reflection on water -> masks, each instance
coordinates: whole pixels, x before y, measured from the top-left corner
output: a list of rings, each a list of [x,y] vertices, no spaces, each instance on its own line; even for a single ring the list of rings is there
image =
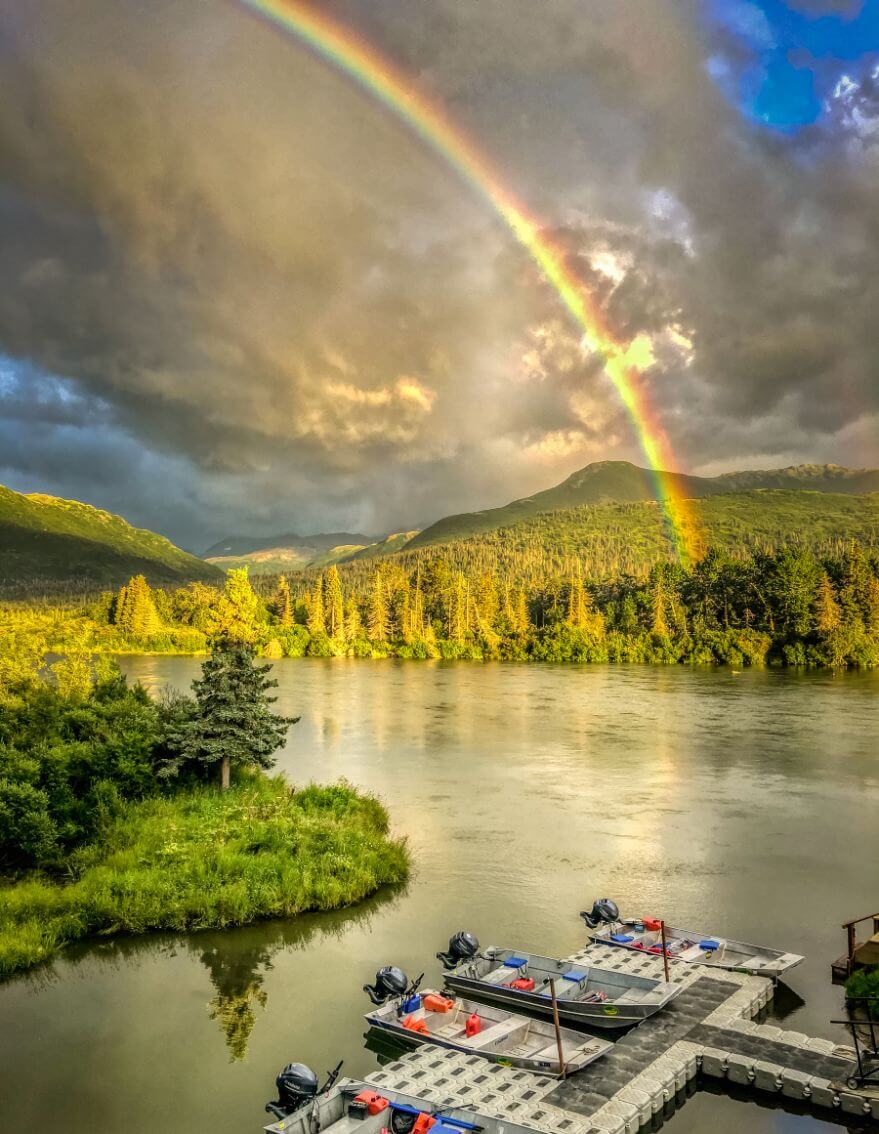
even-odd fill
[[[875,905],[876,873],[865,865],[879,861],[879,764],[876,751],[878,674],[806,674],[651,667],[575,667],[311,660],[276,663],[280,712],[303,717],[292,729],[279,765],[293,783],[346,777],[387,799],[395,828],[409,835],[417,869],[408,887],[351,910],[215,933],[105,941],[71,950],[52,967],[0,986],[0,1131],[41,1130],[47,1107],[61,1102],[65,1134],[87,1134],[124,1128],[127,1134],[183,1134],[198,1126],[217,1134],[257,1131],[279,1067],[303,1059],[320,1071],[345,1058],[345,1073],[363,1076],[377,1064],[363,1046],[364,983],[385,963],[396,963],[413,976],[427,968],[426,986],[442,979],[434,954],[458,928],[474,930],[485,944],[504,943],[564,956],[586,941],[577,912],[607,893],[624,909],[807,954],[771,1011],[793,1030],[834,1036],[830,1020],[841,1016],[841,993],[829,983],[829,961],[844,949],[839,924]],[[821,1128],[814,1120],[702,1093],[673,1115],[670,1134],[714,1128],[765,1134]],[[169,681],[184,689],[200,669],[197,659],[123,658],[124,669],[157,688]]]
[[[268,997],[265,981],[278,952],[309,948],[316,934],[340,937],[354,930],[367,931],[372,918],[381,907],[390,903],[403,892],[403,887],[388,888],[352,910],[337,911],[331,914],[266,922],[230,931],[207,931],[181,939],[206,968],[216,993],[209,1004],[209,1018],[218,1022],[228,1048],[230,1061],[243,1060],[246,1056],[258,1009],[267,1009]]]

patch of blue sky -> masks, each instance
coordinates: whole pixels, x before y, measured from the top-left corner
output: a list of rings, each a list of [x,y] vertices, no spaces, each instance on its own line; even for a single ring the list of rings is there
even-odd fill
[[[709,9],[713,24],[722,31],[721,44],[705,64],[708,71],[723,92],[748,120],[778,131],[792,133],[819,120],[841,77],[872,68],[879,57],[879,0],[719,0],[710,0]]]

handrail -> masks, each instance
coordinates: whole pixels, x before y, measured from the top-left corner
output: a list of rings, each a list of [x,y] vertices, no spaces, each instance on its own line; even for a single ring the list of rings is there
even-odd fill
[[[842,923],[842,928],[847,929],[863,921],[879,918],[879,910],[877,912],[855,919]]]

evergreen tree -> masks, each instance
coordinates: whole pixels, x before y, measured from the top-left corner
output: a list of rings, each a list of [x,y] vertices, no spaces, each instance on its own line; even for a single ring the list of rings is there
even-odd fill
[[[345,634],[346,640],[353,641],[361,637],[362,631],[362,626],[359,606],[356,597],[352,594],[348,599],[346,604],[345,619]]]
[[[225,588],[217,604],[215,615],[209,632],[215,639],[254,644],[259,635],[258,617],[260,610],[260,601],[250,584],[247,567],[230,569],[227,576]]]
[[[323,575],[319,573],[310,600],[307,627],[312,636],[326,634],[326,625],[324,607],[324,596]]]
[[[835,595],[832,583],[826,571],[824,571],[818,587],[815,604],[815,624],[817,631],[821,634],[828,634],[839,628],[841,621],[841,611]]]
[[[325,617],[327,629],[331,638],[344,637],[344,602],[339,573],[336,566],[332,565],[327,572],[325,583]]]
[[[289,583],[285,575],[281,573],[279,577],[273,605],[275,614],[281,627],[286,629],[292,626],[294,620]]]
[[[267,695],[268,690],[277,686],[277,682],[269,678],[270,665],[255,665],[253,646],[243,642],[226,639],[219,641],[202,668],[202,676],[192,683],[195,700],[180,707],[175,724],[169,731],[169,744],[173,757],[166,768],[166,775],[189,763],[204,766],[219,764],[222,790],[229,788],[232,766],[273,767],[275,750],[283,745],[289,726],[300,718],[287,718],[273,713],[271,706],[276,699]]]
[[[515,610],[515,617],[514,628],[517,635],[524,638],[528,634],[530,627],[530,621],[525,591],[520,589],[517,594]]]
[[[370,639],[377,643],[385,643],[388,637],[389,625],[389,610],[382,571],[378,569],[375,574],[369,603],[368,620],[368,630]]]
[[[125,633],[135,636],[142,637],[158,632],[162,625],[155,605],[151,589],[144,575],[139,575],[130,579],[129,583],[121,588],[117,598],[114,621]]]
[[[453,588],[450,598],[448,624],[448,639],[458,644],[462,644],[468,635],[470,622],[469,595],[469,589],[466,578],[463,573],[459,572],[454,577]]]

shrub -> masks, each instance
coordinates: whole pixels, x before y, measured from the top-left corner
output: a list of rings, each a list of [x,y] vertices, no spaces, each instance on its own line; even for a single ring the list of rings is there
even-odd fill
[[[875,1018],[879,1018],[879,966],[870,966],[872,967],[857,970],[847,980],[845,986],[846,997],[850,999],[865,998],[875,998],[875,1003],[869,1006],[871,1015]]]

